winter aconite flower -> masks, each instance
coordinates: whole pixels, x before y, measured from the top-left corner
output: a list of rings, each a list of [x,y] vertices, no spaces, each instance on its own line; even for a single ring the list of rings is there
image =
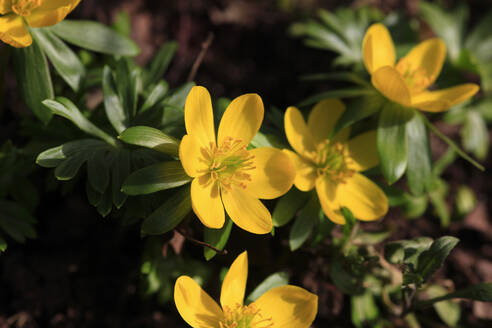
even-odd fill
[[[249,150],[246,148],[259,129],[263,119],[264,111],[262,100],[257,94],[248,94],[238,97],[232,101],[225,111],[219,126],[216,140],[210,93],[203,87],[196,86],[190,91],[185,104],[185,122],[187,134],[182,139],[179,150],[179,156],[186,173],[194,178],[191,184],[191,200],[193,210],[204,225],[210,228],[220,229],[225,223],[224,209],[236,225],[252,233],[261,234],[270,232],[272,227],[271,214],[259,199],[271,199],[279,197],[291,188],[295,175],[295,169],[288,156],[278,149],[266,147]]]
[[[296,153],[285,149],[295,164],[297,173],[295,180],[295,186],[302,191],[316,189],[322,208],[327,217],[335,223],[344,224],[345,219],[341,212],[341,207],[349,208],[356,218],[367,221],[378,219],[386,214],[388,207],[388,201],[383,191],[373,182],[358,172],[374,167],[380,162],[376,148],[376,131],[365,132],[347,141],[350,132],[347,127],[334,137],[330,137],[336,122],[345,109],[344,103],[336,99],[327,99],[315,105],[309,116],[307,125],[299,109],[290,106],[286,111],[284,120],[287,139]]]
[[[248,263],[247,252],[243,252],[234,261],[224,279],[221,290],[220,301],[220,306],[205,292],[201,288],[194,280],[187,276],[182,276],[177,279],[174,291],[174,298],[177,309],[184,320],[194,328],[287,328],[309,328],[317,313],[317,296],[299,287],[288,285],[273,288],[266,292],[255,301],[248,305],[243,304],[248,273]]]
[[[0,39],[4,42],[18,48],[30,46],[32,42],[32,38],[28,30],[28,26],[34,28],[50,26],[58,23],[62,20],[79,4],[80,0],[0,0],[0,33]]]
[[[472,97],[479,89],[478,85],[470,83],[435,91],[426,90],[436,79],[440,72],[446,56],[446,47],[443,41],[437,38],[429,39],[420,43],[396,63],[396,57],[394,45],[388,30],[384,25],[378,23],[371,25],[364,37],[362,47],[363,57],[366,68],[371,75],[371,79],[373,86],[389,99],[404,106],[431,112],[441,112]]]

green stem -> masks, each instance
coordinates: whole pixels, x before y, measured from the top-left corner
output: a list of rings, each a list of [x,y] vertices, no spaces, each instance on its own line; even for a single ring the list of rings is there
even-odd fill
[[[485,171],[485,169],[482,165],[472,158],[457,146],[451,139],[446,136],[441,132],[428,120],[426,116],[419,113],[422,117],[425,123],[430,130],[437,136],[445,142],[460,156],[469,162],[477,168],[482,171]]]

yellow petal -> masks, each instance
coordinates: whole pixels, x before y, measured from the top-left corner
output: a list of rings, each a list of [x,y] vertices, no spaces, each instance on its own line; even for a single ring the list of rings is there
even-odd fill
[[[344,206],[351,210],[356,218],[365,221],[369,221],[379,219],[387,213],[388,209],[388,201],[383,191],[372,181],[359,173],[355,173],[352,177],[346,179],[345,183],[339,184],[337,190],[337,200],[341,206]]]
[[[418,89],[422,90],[426,88],[435,81],[441,70],[446,57],[446,47],[444,42],[438,38],[433,38],[422,42],[413,48],[406,56],[401,59],[397,65],[397,67],[405,71],[421,73],[426,77],[425,83],[419,83]],[[401,70],[400,73],[404,73]]]
[[[300,111],[294,107],[289,107],[286,112],[284,118],[284,125],[286,136],[290,144],[295,151],[300,155],[304,157],[309,157],[309,154],[314,152],[316,149],[314,141],[312,136]]]
[[[218,229],[224,225],[225,217],[223,205],[220,196],[219,185],[211,179],[209,174],[193,179],[191,186],[191,198],[193,211],[204,225],[209,228]]]
[[[376,139],[377,135],[375,130],[363,133],[349,140],[347,144],[348,148],[348,155],[351,160],[349,165],[351,169],[358,171],[363,171],[371,168],[379,164],[379,158],[377,150]]]
[[[229,190],[222,190],[222,200],[226,211],[234,223],[242,229],[255,234],[265,234],[270,232],[272,228],[272,220],[271,215],[267,208],[263,205],[261,201],[251,195],[245,190],[233,184]]]
[[[334,127],[336,123],[342,114],[345,110],[345,105],[338,99],[325,99],[314,106],[309,115],[307,125],[312,136],[315,144],[318,144],[325,140],[329,138]]]
[[[214,328],[218,327],[223,316],[222,310],[216,302],[191,278],[187,276],[180,276],[176,281],[174,289],[174,299],[177,309],[181,316],[188,324],[194,328]]]
[[[58,23],[64,19],[78,4],[81,0],[48,0],[50,1],[45,1],[38,7],[32,10],[31,14],[25,17],[27,24],[32,27],[44,27],[54,25]]]
[[[337,186],[326,178],[322,176],[316,180],[316,189],[319,200],[324,213],[329,219],[335,223],[340,224],[345,224],[346,220],[340,211],[340,206],[337,201],[336,196],[337,190]]]
[[[363,57],[365,65],[369,73],[372,74],[380,68],[386,66],[394,66],[396,59],[395,48],[390,34],[386,27],[379,23],[377,23],[370,26],[365,35],[363,40],[362,49]]]
[[[455,105],[456,105],[470,98],[479,91],[479,86],[472,83],[468,83],[449,88],[433,91],[427,91],[412,97],[412,106],[425,111],[434,112],[439,112],[444,111]]]
[[[248,145],[252,138],[255,136],[259,129],[263,120],[264,112],[263,103],[260,96],[256,94],[245,94],[234,99],[225,110],[220,123],[218,131],[218,145],[220,146],[226,138],[231,137],[234,139],[241,139],[245,145]]]
[[[18,48],[30,46],[32,43],[32,38],[28,30],[23,21],[22,17],[13,14],[10,14],[0,17],[0,38],[3,42],[7,43],[12,46]]]
[[[194,138],[189,135],[185,135],[182,139],[179,146],[179,157],[182,165],[186,173],[191,177],[194,177],[205,174],[203,173],[207,171],[207,165],[205,162],[205,157],[202,153],[202,148],[198,140]]]
[[[184,112],[186,130],[188,135],[193,137],[200,142],[203,147],[210,147],[211,144],[216,145],[214,125],[213,111],[210,94],[206,88],[199,86],[195,86],[190,91],[186,99]]]
[[[12,12],[12,0],[0,0],[0,14],[3,15],[7,14],[8,13]]]
[[[393,101],[405,106],[410,106],[411,102],[410,92],[406,84],[400,74],[395,68],[388,66],[384,66],[375,71],[371,77],[371,81],[374,87],[379,91],[386,97]]]
[[[296,173],[294,183],[297,188],[302,191],[308,191],[313,189],[317,177],[317,173],[316,168],[312,162],[306,159],[287,149],[283,149],[283,152],[287,154],[294,165],[296,170]]]
[[[286,285],[271,289],[257,299],[254,303],[258,309],[262,319],[271,319],[273,324],[272,327],[279,328],[309,328],[314,320],[316,316],[318,308],[318,299],[317,295],[311,293],[302,288],[290,285]]]
[[[232,264],[225,277],[222,285],[221,290],[220,301],[222,308],[228,307],[232,309],[236,308],[236,304],[242,306],[245,294],[246,285],[248,273],[248,261],[247,252],[245,251],[239,255]]]
[[[248,172],[250,174],[251,180],[247,185],[247,190],[251,195],[261,199],[272,199],[277,198],[286,193],[292,186],[296,174],[296,170],[288,155],[277,149],[269,147],[263,147],[251,150],[250,154],[254,156],[254,163],[255,169]]]

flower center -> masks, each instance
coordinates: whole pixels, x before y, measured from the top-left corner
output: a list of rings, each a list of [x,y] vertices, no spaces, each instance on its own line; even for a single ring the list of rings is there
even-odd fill
[[[227,137],[218,148],[214,143],[210,143],[209,148],[203,147],[200,149],[203,157],[199,160],[207,164],[207,168],[204,173],[209,173],[213,181],[218,181],[221,188],[229,191],[233,185],[246,189],[247,183],[252,180],[248,171],[255,169],[254,162],[254,157],[249,152],[241,139],[235,139],[231,137]]]
[[[334,182],[343,183],[347,177],[349,177],[353,175],[355,171],[349,168],[350,159],[346,154],[346,149],[344,144],[337,142],[332,143],[330,140],[326,140],[318,145],[316,153],[314,157],[314,162],[316,163],[318,176],[325,176]]]
[[[259,308],[258,310],[254,303],[247,306],[241,306],[238,304],[232,309],[228,307],[224,307],[224,317],[220,324],[219,328],[269,328],[274,326],[271,318],[264,318],[261,314]]]
[[[412,93],[418,93],[422,91],[430,84],[430,80],[427,74],[426,70],[420,67],[412,67],[406,58],[402,58],[398,63],[396,67],[397,71],[400,73],[406,84],[410,89]]]
[[[12,0],[12,11],[18,15],[23,16],[28,16],[30,15],[32,10],[38,7],[42,4],[44,0]]]

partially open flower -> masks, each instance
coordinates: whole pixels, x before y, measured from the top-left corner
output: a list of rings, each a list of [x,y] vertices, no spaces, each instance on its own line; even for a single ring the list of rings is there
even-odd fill
[[[389,99],[404,106],[431,112],[441,112],[472,97],[479,89],[478,85],[471,83],[463,84],[453,87],[430,92],[427,88],[432,85],[439,75],[446,56],[446,47],[443,41],[438,38],[429,39],[420,43],[396,63],[396,57],[394,44],[388,30],[384,25],[378,23],[372,25],[367,31],[364,37],[362,47],[363,57],[366,68],[371,75],[371,81],[374,87]]]
[[[243,252],[236,259],[231,266],[222,284],[220,299],[220,306],[191,278],[187,276],[182,276],[177,279],[174,291],[174,300],[179,313],[186,322],[194,328],[273,328],[278,327],[301,328],[308,328],[314,320],[317,313],[318,301],[317,296],[299,287],[290,285],[276,287],[266,292],[251,304],[245,306],[244,300],[248,270],[248,263],[247,252]]]
[[[194,178],[191,185],[191,199],[194,212],[205,226],[217,229],[223,227],[225,220],[224,208],[234,223],[243,229],[256,234],[270,233],[272,226],[271,214],[259,199],[274,199],[286,193],[292,186],[295,175],[295,169],[288,156],[281,151],[270,147],[265,147],[248,150],[247,146],[259,129],[263,119],[264,111],[262,100],[257,94],[248,94],[238,97],[231,102],[224,113],[219,126],[217,140],[215,134],[211,96],[205,88],[197,86],[190,91],[185,104],[185,121],[187,133],[182,139],[179,150],[179,157],[187,174]]]
[[[333,138],[331,134],[336,122],[345,109],[344,104],[337,99],[327,99],[315,105],[309,116],[307,125],[300,111],[294,107],[289,107],[286,112],[284,120],[287,139],[296,153],[289,150],[284,150],[291,158],[295,164],[297,173],[294,183],[296,187],[302,191],[316,189],[322,208],[327,217],[335,223],[344,224],[345,219],[341,212],[341,207],[346,207],[352,211],[356,218],[367,221],[375,220],[385,215],[388,209],[388,201],[383,191],[374,182],[357,172],[366,170],[378,165],[379,159],[376,147],[376,131],[365,132],[349,140],[350,129],[346,128]]]
[[[0,16],[0,39],[4,42],[18,48],[30,46],[33,41],[27,26],[35,28],[55,25],[61,21],[79,4],[80,0],[0,0],[0,14],[4,16]]]

